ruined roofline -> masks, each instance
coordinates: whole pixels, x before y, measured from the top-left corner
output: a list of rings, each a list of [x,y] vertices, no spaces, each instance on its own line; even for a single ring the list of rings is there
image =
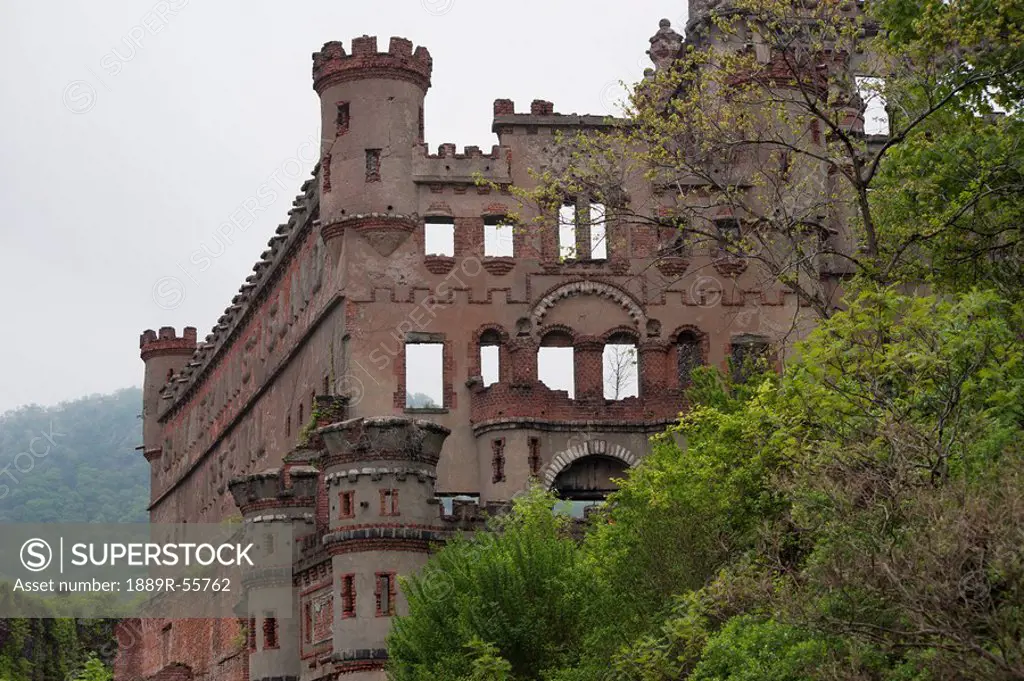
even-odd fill
[[[319,52],[313,53],[313,88],[320,95],[328,88],[342,82],[366,79],[395,79],[410,82],[426,90],[431,86],[432,58],[426,47],[420,46],[413,50],[413,43],[405,38],[391,36],[387,52],[377,52],[377,36],[363,35],[352,40],[351,54],[346,53],[344,44],[338,40],[325,43]]]
[[[253,267],[253,274],[249,275],[203,342],[196,344],[192,359],[171,385],[164,388],[163,398],[172,402],[158,417],[163,422],[188,402],[194,389],[201,385],[206,374],[217,362],[222,354],[229,349],[238,329],[244,325],[255,311],[264,294],[270,289],[295,247],[313,225],[313,215],[317,212],[319,201],[319,163],[313,170],[312,177],[303,182],[300,194],[294,199],[287,223],[280,224],[268,242],[268,247]]]
[[[492,126],[492,132],[500,134],[502,129],[513,126],[568,127],[607,127],[623,123],[625,119],[615,117],[592,114],[567,114],[555,113],[553,102],[537,99],[532,101],[530,112],[515,112],[515,101],[508,99],[495,99],[493,106],[494,116]]]

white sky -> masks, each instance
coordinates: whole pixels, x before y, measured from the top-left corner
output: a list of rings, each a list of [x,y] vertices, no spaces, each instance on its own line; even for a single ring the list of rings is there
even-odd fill
[[[686,17],[685,3],[649,0],[631,2],[522,0],[508,5],[466,0],[390,0],[373,3],[310,1],[290,5],[266,0],[135,0],[10,2],[0,5],[0,196],[5,215],[0,225],[0,358],[0,412],[29,402],[48,403],[140,384],[144,367],[138,357],[138,335],[147,327],[196,325],[204,337],[239,288],[315,162],[308,142],[318,139],[318,102],[311,86],[311,54],[328,40],[376,34],[383,49],[393,34],[427,46],[434,57],[433,85],[426,102],[426,134],[432,148],[445,141],[488,148],[498,140],[490,131],[493,99],[512,98],[523,111],[533,98],[550,99],[559,113],[612,113],[621,93],[617,82],[638,80],[649,63],[644,53],[663,16],[681,31]],[[218,250],[215,228],[271,178],[281,183],[280,198],[201,272],[189,259],[206,244]]]

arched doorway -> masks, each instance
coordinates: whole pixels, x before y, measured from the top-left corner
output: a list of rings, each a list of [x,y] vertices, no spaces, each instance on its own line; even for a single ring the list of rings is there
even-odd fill
[[[616,490],[618,486],[613,480],[625,478],[629,465],[619,459],[601,455],[589,455],[577,459],[557,475],[552,485],[552,490],[565,502],[559,505],[559,511],[578,518],[584,517],[587,509],[602,503],[610,493]]]

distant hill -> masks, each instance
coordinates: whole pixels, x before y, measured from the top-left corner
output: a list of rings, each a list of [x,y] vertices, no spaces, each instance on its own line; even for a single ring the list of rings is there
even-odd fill
[[[149,497],[149,465],[135,447],[142,443],[141,390],[132,387],[109,395],[96,395],[50,407],[26,406],[0,415],[0,522],[133,522],[146,520],[146,508]]]

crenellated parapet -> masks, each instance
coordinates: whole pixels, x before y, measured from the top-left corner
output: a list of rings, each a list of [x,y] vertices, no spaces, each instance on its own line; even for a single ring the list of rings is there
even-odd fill
[[[564,114],[555,112],[553,102],[537,99],[532,101],[529,112],[517,112],[514,101],[510,99],[495,99],[493,106],[494,117],[491,130],[499,135],[499,140],[502,135],[518,133],[517,127],[528,129],[560,127],[587,128],[602,127],[615,124],[617,119],[603,115],[577,114],[578,113]]]
[[[430,421],[403,417],[373,417],[369,418],[358,418],[326,426],[317,430],[324,440],[327,450],[323,466],[325,471],[347,465],[376,462],[417,463],[435,467],[440,457],[441,448],[450,431],[447,427]]]
[[[330,86],[346,81],[369,79],[394,79],[407,81],[420,86],[424,91],[429,89],[433,62],[427,47],[419,46],[414,51],[412,42],[404,38],[391,37],[387,52],[377,52],[377,37],[365,35],[352,40],[351,54],[346,53],[344,44],[338,40],[325,43],[319,52],[313,53],[313,73],[314,89],[320,95]]]
[[[454,143],[444,143],[439,146],[436,154],[431,154],[426,144],[420,145],[420,154],[413,159],[413,176],[416,183],[474,183],[478,178],[499,184],[511,184],[511,150],[508,146],[493,145],[489,153],[485,154],[479,146],[466,146],[461,154]]]
[[[184,327],[181,336],[177,336],[174,327],[161,327],[159,331],[147,330],[140,335],[140,352],[143,362],[155,357],[171,355],[192,355],[197,347],[197,329],[193,327]]]

